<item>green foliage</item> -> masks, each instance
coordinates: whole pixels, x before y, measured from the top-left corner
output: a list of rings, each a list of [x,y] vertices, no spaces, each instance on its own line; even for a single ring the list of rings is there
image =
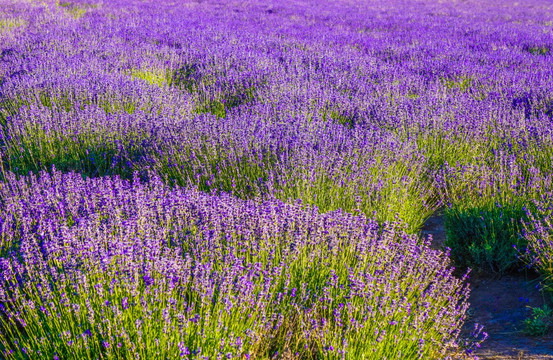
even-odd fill
[[[550,48],[547,46],[527,46],[525,49],[525,50],[533,55],[548,55],[550,52]]]
[[[58,2],[58,6],[60,7],[75,19],[78,19],[82,17],[86,14],[87,10],[88,9],[96,7],[96,5],[86,4],[81,3],[79,4],[74,3],[70,2]]]
[[[66,135],[54,132],[46,132],[39,128],[29,125],[22,131],[20,135],[5,144],[2,162],[4,169],[24,176],[30,172],[37,173],[43,170],[50,170],[53,166],[62,171],[77,171],[86,176],[98,176],[118,174],[124,177],[131,177],[133,169],[127,166],[126,161],[135,160],[140,157],[143,151],[139,146],[144,135],[136,134],[128,134],[123,138],[117,134],[99,132],[83,132],[76,135]],[[122,153],[120,149],[125,149]]]
[[[447,236],[445,245],[451,248],[451,254],[455,261],[462,266],[475,267],[481,270],[487,269],[497,273],[503,273],[511,269],[518,264],[517,252],[514,246],[523,247],[525,242],[519,235],[521,228],[520,220],[524,218],[525,214],[522,204],[504,205],[490,203],[472,207],[468,204],[460,204],[447,208],[445,212],[445,224]]]
[[[6,98],[0,99],[0,128],[7,125],[7,118],[16,114],[21,106],[23,105],[23,101]]]
[[[269,173],[273,170],[277,162],[276,155],[266,152],[255,161],[244,155],[224,153],[218,149],[208,149],[204,147],[200,149],[166,149],[155,153],[155,170],[160,174],[181,186],[195,185],[200,190],[206,192],[227,192],[243,199],[248,199],[263,195],[266,191],[265,184],[269,177]]]
[[[257,89],[255,85],[247,85],[239,84],[237,85],[227,84],[217,89],[212,88],[218,78],[224,77],[224,72],[214,70],[210,71],[200,71],[200,67],[195,64],[185,64],[176,70],[167,72],[166,77],[167,84],[174,86],[196,96],[197,104],[195,112],[199,114],[211,114],[221,118],[225,118],[229,110],[237,107],[243,104],[249,103],[255,100]]]
[[[75,109],[79,102],[81,109],[85,106],[94,104],[103,109],[108,114],[112,113],[125,112],[132,114],[137,110],[137,104],[131,101],[124,99],[114,99],[108,94],[99,96],[93,100],[91,99],[81,99],[77,100],[74,95],[66,94],[58,94],[58,95],[47,92],[41,92],[39,95],[39,100],[42,105],[51,109],[56,109],[69,112]],[[145,110],[145,106],[141,109]]]
[[[209,113],[218,117],[219,118],[225,118],[228,111],[243,104],[251,102],[255,99],[255,94],[256,90],[253,86],[245,88],[240,86],[218,94],[213,98],[206,99],[200,102],[200,104],[196,109],[196,113],[203,114]]]
[[[344,114],[337,110],[333,111],[331,111],[330,116],[330,118],[340,124],[345,126],[349,128],[353,128],[355,124],[355,120],[354,116]]]
[[[458,164],[462,165],[474,163],[478,157],[481,157],[483,153],[488,151],[485,145],[472,141],[461,135],[448,133],[444,130],[437,129],[426,132],[420,132],[416,135],[415,140],[418,148],[425,157],[428,168],[432,170],[436,170],[441,168],[446,164]]]
[[[406,97],[413,100],[420,98],[420,95],[416,93],[412,92],[408,92],[410,93],[407,93]]]
[[[7,32],[15,28],[21,27],[26,25],[26,21],[22,19],[18,18],[8,18],[4,19],[0,19],[0,34]]]
[[[553,295],[553,205],[551,193],[545,193],[542,199],[536,201],[536,206],[529,215],[529,221],[524,222],[524,235],[528,243],[527,249],[521,249],[520,258],[541,274],[541,286],[545,293]]]
[[[421,166],[412,166],[407,162],[399,161],[388,163],[384,154],[374,154],[374,163],[370,169],[361,176],[355,173],[355,166],[345,166],[340,169],[334,169],[338,174],[330,174],[323,169],[305,170],[305,174],[299,174],[287,180],[285,184],[280,184],[276,192],[276,196],[284,201],[289,201],[293,199],[301,199],[304,203],[317,206],[323,213],[340,209],[355,214],[363,214],[381,223],[400,221],[406,226],[405,231],[412,233],[418,232],[424,223],[438,207],[438,197],[427,181],[428,177],[425,168]],[[360,162],[371,161],[359,159]]]
[[[553,169],[553,165],[551,161],[553,158],[553,143],[547,142],[531,144],[523,149],[521,149],[521,155],[518,160],[522,163],[526,163],[530,167],[534,167],[543,173],[550,173]]]
[[[56,107],[67,112],[68,112],[74,109],[74,100],[67,94],[62,94],[59,96],[54,95],[46,91],[44,91],[39,93],[38,97],[41,104],[46,107],[52,109]]]
[[[86,105],[95,105],[101,108],[108,114],[121,112],[125,112],[132,114],[139,109],[143,111],[149,110],[147,101],[142,106],[125,98],[116,98],[109,94],[101,94],[93,98],[88,97],[78,96],[69,92],[61,93],[55,93],[48,91],[40,91],[35,94],[31,94],[15,98],[6,98],[0,99],[0,126],[5,125],[9,116],[15,116],[21,107],[27,107],[36,102],[45,107],[52,110],[70,112],[76,110],[78,105],[82,111]]]
[[[475,267],[481,270],[503,273],[513,269],[522,263],[513,246],[524,248],[527,243],[521,234],[523,227],[522,222],[527,220],[526,210],[534,209],[534,201],[540,198],[544,190],[551,187],[551,158],[547,155],[552,151],[547,144],[518,142],[513,140],[507,142],[497,137],[491,137],[486,144],[475,144],[473,149],[467,148],[466,157],[462,156],[463,152],[459,151],[459,160],[455,166],[446,166],[445,179],[442,189],[442,201],[449,205],[445,212],[445,222],[447,234],[446,246],[452,247],[452,255],[460,265]]]
[[[330,170],[322,168],[304,168],[300,165],[283,164],[277,152],[258,150],[255,159],[246,154],[237,154],[220,151],[217,147],[187,148],[173,149],[172,145],[155,152],[155,168],[157,172],[183,186],[193,185],[206,192],[221,191],[231,193],[241,198],[253,198],[269,194],[285,201],[302,200],[303,204],[316,205],[322,213],[339,209],[356,214],[364,214],[381,222],[394,222],[399,220],[404,223],[408,232],[416,233],[438,206],[438,196],[432,189],[429,182],[431,178],[422,165],[414,166],[407,161],[388,162],[385,154],[375,155],[372,159],[358,158],[357,165],[351,164]],[[374,164],[360,176],[357,172],[360,167],[370,162]]]
[[[457,89],[461,91],[462,92],[466,92],[470,90],[473,86],[474,84],[474,79],[471,77],[463,75],[456,78],[443,78],[442,81],[444,85],[445,85],[447,89]]]
[[[191,93],[195,92],[199,86],[201,82],[202,78],[199,73],[199,67],[194,64],[185,64],[171,74],[170,75],[170,82],[171,84],[188,92]]]
[[[542,336],[546,334],[553,329],[553,310],[546,305],[542,307],[529,307],[532,313],[524,322],[524,331],[528,334],[534,336]]]
[[[109,94],[101,94],[93,98],[89,98],[82,96],[77,96],[69,92],[56,94],[48,91],[40,91],[37,95],[33,94],[29,99],[5,99],[4,107],[0,101],[0,122],[2,118],[2,113],[9,115],[15,115],[21,106],[27,106],[34,101],[33,97],[35,97],[41,105],[52,110],[70,112],[76,110],[78,105],[81,110],[88,105],[95,105],[101,108],[108,114],[124,112],[132,114],[137,110],[148,111],[148,104],[146,103],[139,107],[139,104],[125,98],[116,98]]]
[[[214,100],[210,101],[208,100],[201,104],[195,109],[198,114],[205,114],[209,113],[218,117],[219,118],[225,118],[228,109],[222,101],[218,100]]]
[[[165,71],[153,69],[154,70],[145,70],[133,69],[131,72],[131,79],[135,80],[136,79],[140,79],[145,81],[153,85],[160,87],[166,86],[166,85],[170,86],[172,82],[172,78],[170,75],[170,71],[166,70]]]

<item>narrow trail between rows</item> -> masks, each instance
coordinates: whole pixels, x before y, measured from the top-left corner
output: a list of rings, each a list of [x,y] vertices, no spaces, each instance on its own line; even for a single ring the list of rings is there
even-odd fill
[[[529,336],[522,331],[524,326],[523,322],[529,313],[529,307],[543,306],[544,298],[536,286],[538,282],[534,274],[521,272],[500,277],[496,275],[479,275],[470,278],[471,292],[469,314],[463,330],[463,336],[469,336],[476,323],[483,325],[489,337],[475,353],[480,359],[487,360],[553,360],[553,334],[540,337]],[[438,214],[427,221],[422,231],[422,235],[432,235],[434,248],[443,248],[446,237],[443,216]]]

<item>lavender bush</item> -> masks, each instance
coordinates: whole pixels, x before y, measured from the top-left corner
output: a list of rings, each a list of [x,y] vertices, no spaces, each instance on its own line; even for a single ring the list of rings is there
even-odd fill
[[[56,171],[17,180],[13,175],[1,189],[1,252],[2,352],[7,359],[39,358],[209,358],[222,356],[228,358],[266,358],[288,352],[292,358],[430,358],[442,357],[457,349],[460,325],[466,316],[468,288],[453,276],[445,254],[428,248],[428,243],[418,244],[417,236],[407,236],[392,225],[381,228],[373,221],[339,212],[322,214],[311,208],[274,201],[261,204],[225,196],[212,196],[179,188],[169,188],[156,178],[145,184],[135,178],[131,182],[113,178],[86,180],[76,173],[63,174]]]

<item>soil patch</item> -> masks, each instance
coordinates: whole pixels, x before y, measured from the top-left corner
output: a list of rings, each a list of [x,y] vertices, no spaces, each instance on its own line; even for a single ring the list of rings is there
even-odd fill
[[[530,312],[529,307],[544,306],[544,297],[537,287],[538,283],[534,275],[516,274],[518,275],[506,275],[499,279],[482,277],[470,280],[471,289],[469,317],[466,322],[464,332],[469,333],[474,327],[475,323],[482,324],[489,337],[475,353],[482,359],[506,360],[511,359],[553,359],[553,334],[542,337],[527,336],[523,331],[524,327],[524,321]]]
[[[424,225],[421,231],[421,235],[424,237],[431,235],[432,239],[431,247],[434,249],[443,249],[445,245],[446,235],[445,227],[444,222],[444,218],[440,211],[438,211],[427,220]]]

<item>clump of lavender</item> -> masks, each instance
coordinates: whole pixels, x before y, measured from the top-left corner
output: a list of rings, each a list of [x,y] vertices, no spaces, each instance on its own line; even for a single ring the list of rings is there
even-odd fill
[[[453,257],[461,264],[502,273],[520,265],[515,248],[525,248],[526,239],[520,235],[523,229],[522,222],[528,220],[526,210],[535,209],[534,202],[542,197],[544,189],[550,188],[553,178],[542,162],[526,149],[510,150],[505,148],[494,152],[482,159],[477,164],[471,165],[445,167],[447,183],[444,187],[448,204],[445,214],[447,233],[446,245],[451,247]]]
[[[528,218],[524,223],[524,227],[523,236],[527,243],[526,247],[517,249],[522,259],[526,262],[529,267],[533,267],[542,275],[544,288],[549,292],[553,291],[553,193],[549,191],[543,194],[540,198],[534,201],[533,207],[526,209]]]
[[[458,348],[459,333],[467,308],[468,287],[453,275],[445,253],[432,250],[415,236],[406,235],[394,225],[379,227],[375,221],[341,212],[322,214],[312,208],[275,201],[260,203],[240,200],[226,195],[214,196],[180,188],[170,188],[155,176],[147,183],[110,178],[84,179],[77,173],[54,172],[18,179],[13,174],[0,187],[0,251],[2,334],[0,345],[3,356],[8,359],[97,358],[265,358],[284,353],[303,359],[338,358],[441,358]]]

